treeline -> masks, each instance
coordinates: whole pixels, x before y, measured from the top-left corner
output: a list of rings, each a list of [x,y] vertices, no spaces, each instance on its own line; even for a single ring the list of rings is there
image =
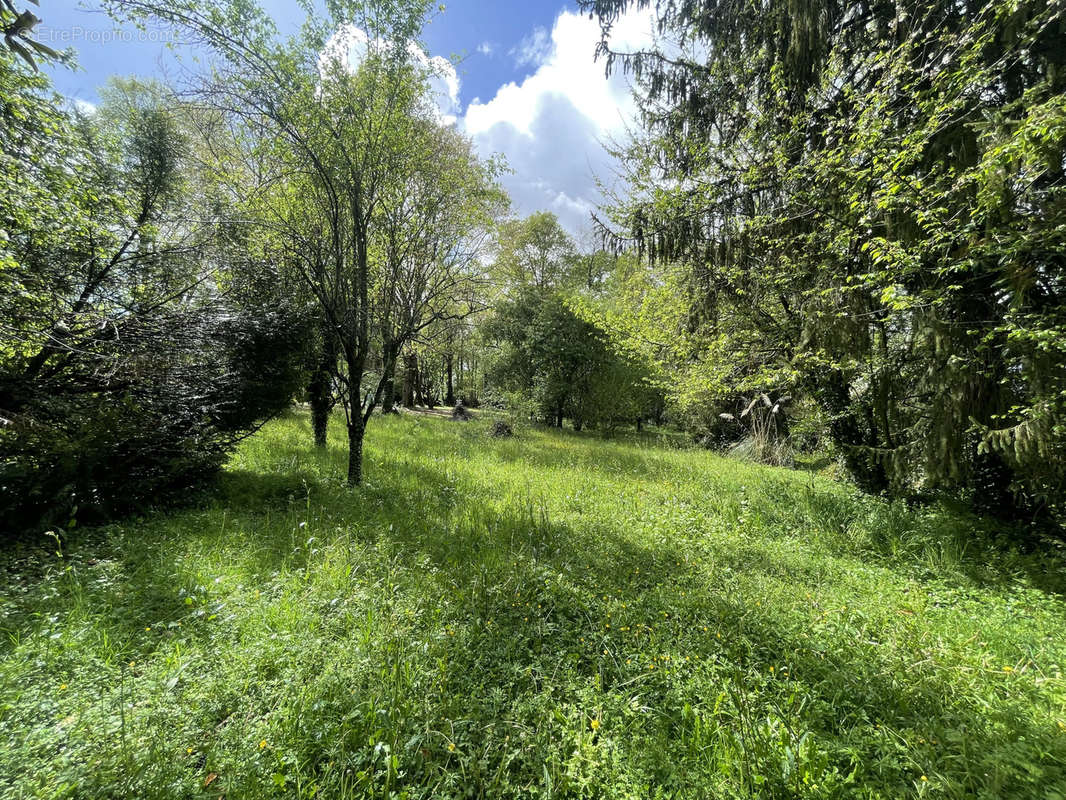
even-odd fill
[[[509,202],[495,181],[501,165],[476,157],[469,141],[442,119],[430,86],[442,67],[413,45],[429,11],[428,3],[368,7],[358,3],[333,3],[325,17],[309,17],[297,36],[282,42],[269,18],[252,3],[113,3],[108,7],[119,17],[175,25],[214,56],[212,70],[177,92],[157,85],[115,80],[98,108],[74,109],[51,92],[34,59],[71,56],[26,49],[18,32],[0,53],[0,113],[3,117],[0,264],[0,481],[4,526],[16,530],[110,516],[201,483],[223,463],[234,444],[298,397],[311,402],[317,443],[325,445],[325,421],[336,405],[344,412],[349,442],[349,483],[361,481],[363,433],[374,409],[395,403],[400,358],[452,360],[470,334],[467,318],[484,309],[484,256]],[[24,20],[3,9],[5,29]]]
[[[758,15],[712,1],[658,7],[660,42],[643,52],[600,54],[633,77],[643,123],[616,153],[628,179],[596,221],[605,247],[579,247],[549,212],[514,220],[497,179],[506,165],[480,156],[439,110],[432,86],[448,68],[416,44],[433,4],[334,2],[308,17],[297,35],[282,41],[267,14],[247,0],[112,0],[108,9],[122,19],[174,26],[212,57],[212,67],[180,89],[116,79],[97,108],[79,111],[53,95],[33,60],[70,57],[31,47],[14,13],[0,7],[9,41],[0,51],[0,510],[6,527],[19,530],[111,516],[209,479],[238,441],[297,399],[310,404],[313,442],[325,447],[330,416],[344,416],[350,485],[362,481],[362,440],[374,414],[412,405],[489,405],[523,419],[606,431],[653,422],[682,428],[699,442],[787,465],[799,449],[833,454],[863,490],[889,496],[949,495],[1012,517],[1062,521],[1066,512],[1066,280],[1066,122],[1063,7],[1058,3],[771,3]],[[605,27],[638,0],[587,0]]]
[[[983,508],[1025,519],[1059,517],[1066,512],[1066,75],[1066,10],[1061,2],[766,1],[755,14],[748,6],[708,1],[654,5],[660,40],[641,52],[611,53],[605,35],[622,11],[650,6],[641,0],[584,0],[579,4],[603,22],[606,65],[630,75],[636,86],[643,125],[631,144],[618,150],[629,180],[600,221],[615,249],[641,252],[654,262],[619,296],[595,309],[603,323],[677,379],[672,395],[681,413],[713,438],[724,429],[761,427],[772,437],[785,407],[803,408],[836,448],[856,483],[871,492],[899,495],[950,493]]]
[[[174,26],[214,57],[210,70],[179,88],[114,78],[99,107],[73,107],[55,94],[20,47],[0,49],[4,167],[0,371],[0,481],[4,527],[16,531],[52,528],[114,516],[186,492],[210,479],[240,440],[297,399],[309,404],[313,443],[325,448],[330,417],[344,416],[350,485],[362,481],[362,439],[375,411],[391,413],[401,406],[487,403],[554,424],[608,428],[635,423],[662,406],[640,361],[616,350],[603,330],[576,315],[575,299],[601,288],[606,254],[582,255],[551,213],[513,220],[497,178],[504,164],[480,157],[437,107],[432,84],[449,66],[427,57],[416,42],[431,5],[341,3],[307,19],[297,36],[282,42],[266,13],[249,3],[129,2],[107,5],[121,19]],[[35,58],[72,58],[47,50]]]
[[[559,428],[569,419],[577,432],[587,427],[610,431],[622,425],[638,425],[650,417],[662,422],[664,396],[649,361],[618,346],[604,328],[581,311],[589,299],[612,296],[615,278],[631,259],[611,257],[604,251],[581,253],[552,213],[543,212],[503,224],[492,272],[499,290],[492,313],[479,328],[489,354],[489,380],[497,405]]]

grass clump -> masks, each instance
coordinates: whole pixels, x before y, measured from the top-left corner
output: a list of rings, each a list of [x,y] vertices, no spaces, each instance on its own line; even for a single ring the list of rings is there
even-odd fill
[[[649,440],[602,441],[586,435],[530,429],[514,439],[489,437],[487,418],[459,426],[441,418],[376,418],[368,436],[366,485],[355,491],[342,486],[344,450],[313,451],[306,417],[293,413],[246,442],[215,491],[195,508],[78,533],[62,546],[14,549],[4,555],[0,662],[0,797],[590,797],[848,797],[1066,797],[1066,619],[1061,560],[1052,553],[1024,554],[994,544],[995,531],[982,521],[941,507],[917,510],[872,499],[820,478],[652,444]]]

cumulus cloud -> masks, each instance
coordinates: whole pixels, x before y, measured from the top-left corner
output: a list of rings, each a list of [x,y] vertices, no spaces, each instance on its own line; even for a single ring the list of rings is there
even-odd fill
[[[475,98],[463,112],[459,102],[460,81],[451,62],[439,56],[429,56],[416,45],[408,44],[408,53],[431,74],[431,86],[441,120],[448,124],[457,122],[474,141],[481,155],[504,154],[513,172],[502,179],[518,214],[525,215],[540,210],[554,211],[567,229],[576,234],[588,226],[590,214],[602,200],[595,179],[609,181],[617,166],[602,146],[606,140],[622,136],[636,113],[629,86],[621,75],[605,78],[603,62],[593,58],[600,33],[597,21],[565,10],[556,19],[550,32],[538,27],[508,52],[517,64],[533,69],[522,81],[503,84],[487,103]],[[391,42],[371,41],[365,32],[349,24],[336,31],[320,57],[323,73],[331,62],[354,70],[372,48],[391,48]],[[619,49],[636,49],[652,42],[652,11],[627,13],[612,27],[611,45]],[[483,55],[494,55],[498,46],[485,40],[475,49]]]
[[[603,147],[604,140],[623,135],[627,124],[632,122],[636,109],[627,83],[619,74],[605,79],[603,62],[593,59],[600,33],[597,21],[565,10],[556,19],[550,34],[538,28],[510,52],[518,62],[536,67],[523,81],[504,84],[490,101],[472,100],[462,118],[462,126],[484,155],[501,152],[515,172],[503,179],[518,213],[525,215],[541,209],[553,210],[568,229],[576,233],[588,224],[589,214],[601,200],[595,178],[609,179],[615,166]],[[628,49],[648,45],[652,38],[651,11],[628,13],[612,28],[611,46]]]
[[[445,124],[455,124],[460,108],[459,97],[460,83],[455,67],[448,59],[440,56],[429,56],[416,44],[412,42],[407,44],[407,51],[412,60],[426,71],[429,76],[430,89],[440,118]],[[341,26],[327,41],[319,60],[320,73],[325,74],[331,64],[337,64],[346,69],[354,71],[365,58],[368,52],[377,52],[392,49],[394,43],[378,39],[371,41],[366,32],[351,23]]]

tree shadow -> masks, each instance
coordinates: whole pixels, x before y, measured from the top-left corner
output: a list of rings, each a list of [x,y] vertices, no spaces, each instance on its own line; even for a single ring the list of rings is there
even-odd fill
[[[562,521],[541,497],[500,509],[447,462],[382,452],[368,458],[369,486],[350,491],[339,480],[339,450],[316,454],[297,448],[278,454],[278,463],[294,463],[290,471],[230,470],[198,507],[137,524],[135,535],[119,526],[79,534],[62,561],[50,560],[21,586],[17,609],[3,624],[14,639],[40,633],[51,615],[69,613],[77,603],[93,609],[109,636],[129,653],[151,654],[164,638],[211,638],[212,592],[183,554],[224,543],[227,554],[255,581],[312,563],[307,538],[359,537],[386,547],[403,569],[409,591],[461,598],[469,624],[423,644],[440,666],[439,685],[403,725],[410,735],[457,721],[475,730],[532,728],[531,737],[548,737],[542,747],[487,744],[481,772],[466,773],[474,796],[492,796],[494,775],[503,769],[515,785],[541,786],[546,748],[563,759],[563,737],[589,736],[587,709],[562,722],[537,717],[545,708],[581,708],[591,696],[611,705],[606,711],[628,718],[628,733],[611,739],[619,763],[639,766],[649,789],[681,796],[700,780],[765,797],[794,797],[802,789],[781,765],[785,748],[800,751],[804,732],[817,747],[810,754],[810,768],[882,789],[888,797],[910,791],[919,769],[946,776],[959,798],[990,791],[985,775],[994,764],[1003,780],[992,791],[1017,798],[1066,780],[1066,741],[1024,714],[1023,703],[1046,705],[1046,696],[1031,683],[1014,682],[990,699],[976,696],[945,664],[918,667],[876,642],[876,632],[841,614],[837,627],[815,636],[799,617],[778,618],[726,592],[691,565],[692,540],[640,540],[597,520]],[[906,523],[851,497],[769,478],[756,490],[776,497],[768,524],[830,533],[847,553],[850,526],[862,513],[883,524],[885,541],[903,537]],[[819,578],[758,550],[718,548],[715,561],[786,585]],[[580,469],[612,476],[647,465],[647,455],[600,451],[574,459]],[[455,766],[448,752],[423,748],[409,755],[410,781],[442,775]],[[303,741],[299,759],[313,774],[324,774],[338,754],[337,744]],[[501,446],[495,455],[547,468],[566,466],[551,449]],[[1008,585],[975,553],[967,563],[992,587]],[[673,668],[651,667],[649,659],[683,652],[693,660]],[[887,553],[883,562],[911,569],[917,556]],[[374,720],[345,734],[363,747]],[[766,781],[757,792],[743,775],[758,774]],[[360,699],[353,696],[337,713],[351,715]],[[903,745],[882,731],[906,732]],[[673,480],[683,479],[682,469],[669,466]],[[608,716],[602,736],[617,722]]]

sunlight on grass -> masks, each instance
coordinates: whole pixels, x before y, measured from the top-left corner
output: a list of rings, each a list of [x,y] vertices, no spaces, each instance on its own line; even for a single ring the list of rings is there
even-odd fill
[[[306,417],[295,413],[245,442],[214,492],[194,507],[77,534],[58,558],[52,546],[10,551],[4,564],[0,792],[3,797],[501,797],[1053,797],[1066,782],[1066,621],[1061,560],[1007,551],[991,543],[996,531],[978,520],[937,507],[918,510],[876,501],[813,476],[725,460],[699,451],[533,430],[503,441],[486,436],[487,423],[404,417],[373,420],[368,440],[365,487],[346,489],[341,428],[324,454],[312,450]]]

